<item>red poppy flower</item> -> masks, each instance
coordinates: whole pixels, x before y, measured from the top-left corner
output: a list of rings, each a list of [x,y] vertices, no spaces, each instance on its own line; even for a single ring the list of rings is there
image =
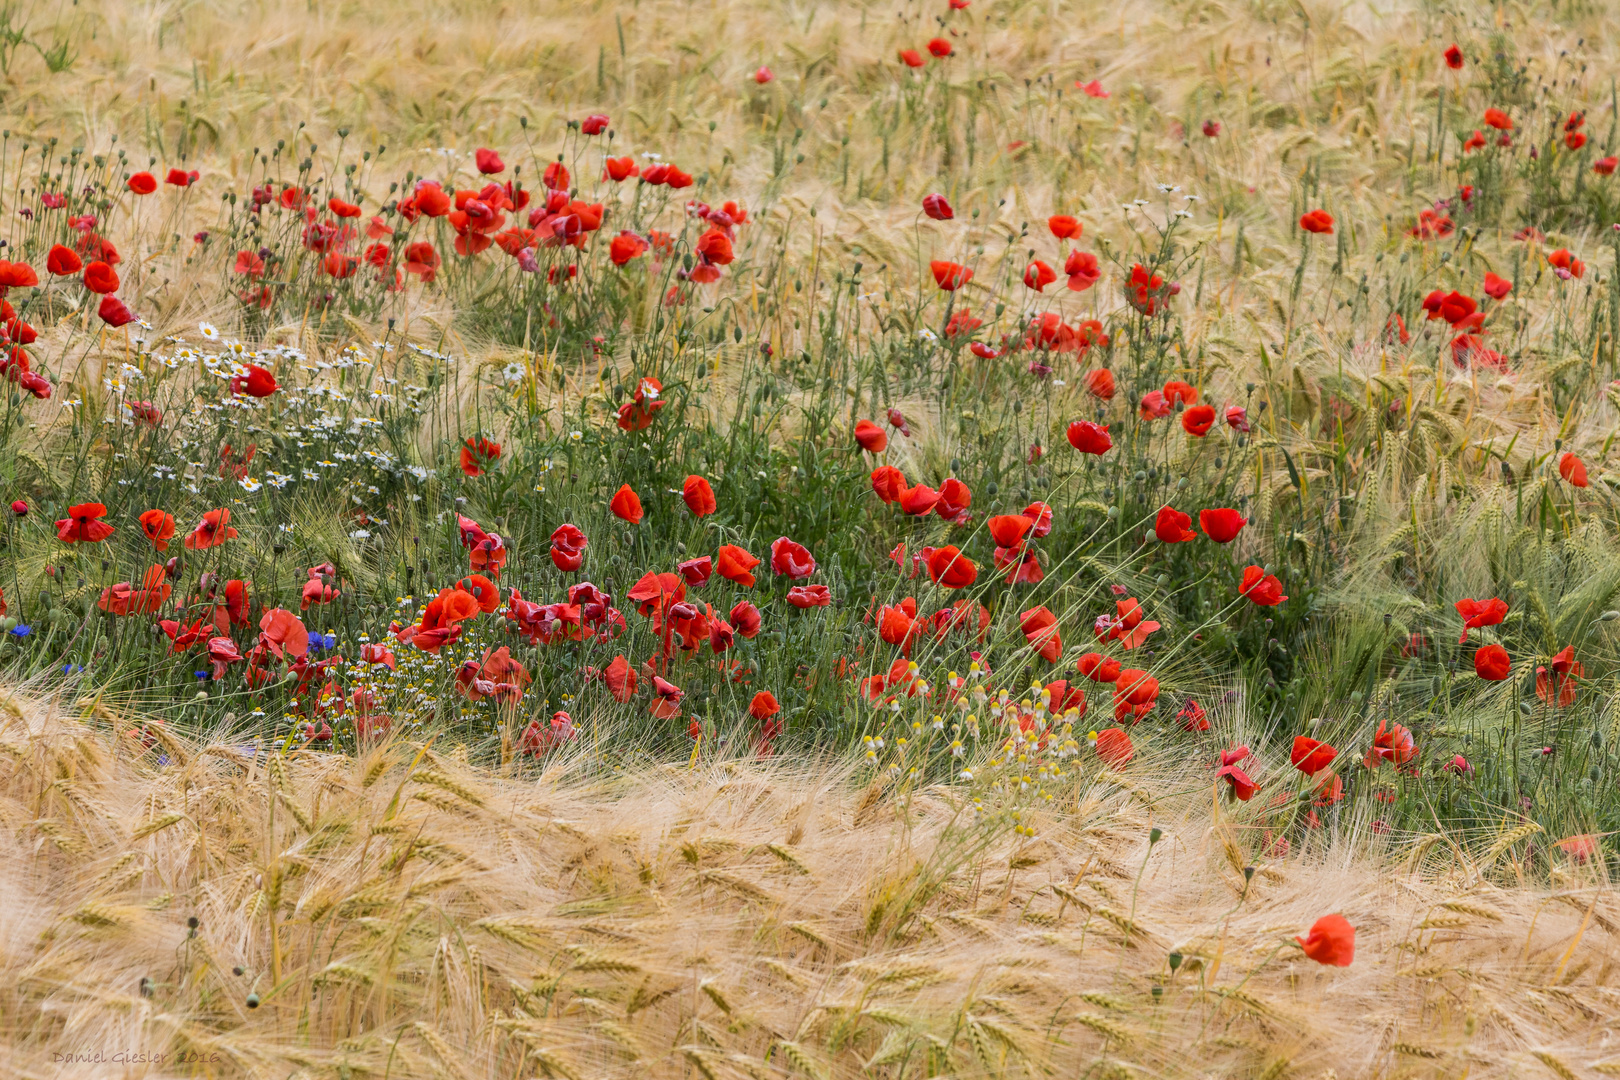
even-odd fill
[[[1031,535],[1036,538],[1044,537],[1050,533],[1053,521],[1052,508],[1043,502],[1037,501],[1028,505],[1022,512],[1023,516],[1028,517],[1035,523],[1031,531]]]
[[[1585,144],[1587,140],[1587,136],[1583,133],[1578,131],[1572,131],[1565,134],[1564,139],[1567,148],[1572,151],[1581,149]]]
[[[1493,107],[1485,109],[1484,118],[1484,124],[1498,130],[1506,131],[1513,129],[1513,121],[1501,110]]]
[[[1236,509],[1225,508],[1200,510],[1199,521],[1201,530],[1214,542],[1223,544],[1231,542],[1248,522]]]
[[[66,543],[99,542],[106,540],[116,529],[100,520],[107,512],[105,505],[98,503],[84,503],[70,506],[68,512],[69,516],[55,522],[58,539]]]
[[[1162,392],[1165,402],[1173,408],[1179,402],[1185,406],[1191,406],[1199,401],[1199,392],[1188,383],[1181,381],[1170,381],[1165,384]]]
[[[954,218],[954,210],[942,194],[933,193],[924,197],[921,202],[922,210],[927,217],[934,220],[950,220]]]
[[[1296,769],[1308,776],[1312,776],[1329,766],[1336,757],[1338,752],[1336,748],[1324,742],[1301,735],[1294,738],[1290,758],[1291,762]]]
[[[121,327],[135,320],[135,316],[123,302],[114,296],[104,296],[98,305],[97,312],[99,318],[110,327],[116,328]]]
[[[717,570],[721,577],[736,584],[751,588],[755,585],[756,579],[751,571],[760,564],[761,560],[742,548],[734,545],[727,544],[721,546],[718,553]]]
[[[927,44],[927,50],[934,58],[945,58],[951,56],[953,51],[951,43],[942,38],[934,37]]]
[[[47,254],[46,265],[48,272],[56,276],[68,276],[79,272],[83,265],[81,259],[73,250],[62,245],[58,244],[53,246]]]
[[[164,179],[166,184],[183,188],[188,187],[199,179],[199,174],[196,170],[188,171],[178,168],[171,168]]]
[[[1592,169],[1596,174],[1607,176],[1613,174],[1620,165],[1620,157],[1608,156],[1595,161]]]
[[[1513,289],[1513,283],[1491,272],[1487,272],[1484,277],[1482,291],[1493,299],[1501,300]]]
[[[231,511],[222,508],[205,512],[199,522],[184,540],[184,546],[190,550],[204,550],[219,546],[238,535],[237,531],[229,526]]]
[[[1056,617],[1044,605],[1020,613],[1020,628],[1032,648],[1046,661],[1055,663],[1061,657],[1063,646]]]
[[[923,516],[932,512],[939,500],[939,493],[926,485],[920,483],[901,493],[898,501],[900,506],[905,513],[912,516]]]
[[[926,61],[924,57],[915,49],[904,49],[899,51],[899,59],[907,66],[913,68],[919,68],[925,65]]]
[[[118,275],[111,265],[99,260],[91,262],[84,270],[83,283],[90,292],[104,295],[111,294],[117,290],[120,284]]]
[[[1461,69],[1464,65],[1464,58],[1462,50],[1454,43],[1444,51],[1444,58],[1447,66],[1454,70]]]
[[[1558,270],[1563,270],[1570,276],[1576,278],[1582,277],[1584,273],[1584,263],[1573,255],[1566,249],[1558,249],[1547,255],[1548,264]]]
[[[1067,426],[1066,436],[1072,447],[1081,452],[1099,456],[1111,449],[1113,444],[1106,424],[1098,424],[1091,421],[1077,420]]]
[[[1558,470],[1561,477],[1573,486],[1579,488],[1584,488],[1588,486],[1588,479],[1586,467],[1579,457],[1572,453],[1566,452],[1559,459]]]
[[[244,392],[256,398],[265,398],[271,396],[280,388],[271,371],[257,365],[248,365],[248,372],[246,376],[233,377],[231,381],[231,389],[234,394]]]
[[[1134,749],[1128,734],[1120,728],[1108,728],[1098,732],[1095,744],[1095,752],[1111,769],[1122,769],[1134,758]]]
[[[461,471],[469,477],[476,477],[484,474],[502,454],[502,446],[482,437],[468,438],[461,447],[459,460]]]
[[[475,151],[475,161],[477,169],[482,174],[491,175],[503,172],[506,166],[496,151],[485,148],[480,148]]]
[[[1500,644],[1488,644],[1478,649],[1473,657],[1477,677],[1489,681],[1503,681],[1509,677],[1511,670],[1511,658]]]
[[[1221,128],[1221,123],[1212,119],[1206,119],[1201,126],[1202,133],[1208,138],[1214,138],[1219,135]]]
[[[786,599],[790,604],[801,609],[831,605],[831,596],[829,587],[825,585],[810,585],[808,586],[794,586],[789,589]]]
[[[940,487],[934,509],[936,514],[943,519],[954,524],[966,524],[971,516],[968,512],[972,502],[972,492],[964,482],[954,477],[945,480]]]
[[[809,577],[816,570],[816,561],[808,550],[804,546],[785,537],[781,537],[771,543],[770,557],[773,573],[793,579],[801,579]]]
[[[604,114],[589,114],[581,122],[581,132],[586,135],[598,135],[607,129],[610,123],[610,118]]]
[[[898,502],[907,489],[904,475],[898,468],[891,466],[880,466],[871,473],[871,482],[874,491],[884,503]]]
[[[1155,523],[1155,535],[1162,543],[1176,543],[1189,541],[1195,539],[1197,534],[1191,527],[1191,516],[1166,505],[1159,510]]]
[[[1466,642],[1468,629],[1499,625],[1510,609],[1506,601],[1496,598],[1481,601],[1465,598],[1455,603],[1455,608],[1464,621],[1462,636],[1459,639],[1459,644]]]
[[[623,231],[617,236],[609,244],[609,260],[616,266],[622,266],[645,253],[650,247],[649,243],[637,234],[629,231]]]
[[[1318,919],[1312,926],[1307,936],[1294,938],[1302,948],[1306,957],[1320,964],[1331,966],[1349,967],[1353,961],[1355,930],[1341,914],[1331,914]]]
[[[130,176],[126,182],[128,189],[138,195],[147,195],[155,191],[157,187],[157,180],[150,172],[140,171]]]
[[[887,436],[881,427],[869,420],[864,419],[857,422],[854,434],[856,440],[863,450],[874,454],[883,452],[887,446]]]
[[[1281,592],[1282,587],[1279,579],[1273,574],[1268,574],[1260,567],[1251,565],[1245,568],[1239,593],[1246,596],[1258,606],[1275,606],[1289,598]]]
[[[1077,662],[1077,670],[1089,680],[1100,683],[1113,683],[1118,679],[1122,667],[1118,660],[1104,657],[1097,652],[1089,652],[1082,655]]]
[[[1185,431],[1194,437],[1204,437],[1216,421],[1216,409],[1207,403],[1194,406],[1184,411],[1181,419],[1181,423]]]
[[[1307,212],[1300,218],[1299,225],[1305,231],[1317,234],[1332,234],[1334,226],[1334,218],[1324,210],[1318,209]]]
[[[142,513],[138,518],[144,534],[157,551],[166,550],[169,540],[175,535],[176,529],[173,515],[159,509],[152,509]]]
[[[967,267],[953,262],[935,260],[930,263],[930,270],[939,288],[945,291],[954,291],[972,280],[973,271]]]
[[[928,572],[931,580],[947,589],[963,588],[974,583],[978,574],[977,566],[952,544],[935,550],[928,559]]]
[[[1034,525],[1032,518],[1021,515],[997,515],[988,519],[987,526],[991,536],[998,547],[1010,549],[1018,547],[1021,543],[1023,538]]]
[[[1057,276],[1055,271],[1043,261],[1035,260],[1030,263],[1024,272],[1022,280],[1025,286],[1037,292],[1042,292],[1046,286],[1056,281]]]
[[[611,498],[609,508],[615,516],[633,525],[639,523],[643,516],[643,509],[638,494],[625,483]]]
[[[1173,407],[1161,391],[1153,390],[1145,393],[1140,400],[1138,408],[1141,419],[1148,420],[1165,417],[1171,414]]]
[[[697,517],[703,517],[714,513],[718,506],[711,486],[704,477],[697,475],[689,475],[683,483],[682,497],[690,512]]]
[[[1093,286],[1102,276],[1096,256],[1090,253],[1076,250],[1070,253],[1065,263],[1064,271],[1068,276],[1067,288],[1072,291],[1082,292]]]
[[[1072,215],[1054,215],[1048,218],[1049,229],[1054,237],[1059,239],[1078,240],[1082,237],[1083,225]]]
[[[1227,780],[1231,794],[1241,801],[1249,801],[1258,790],[1258,786],[1239,765],[1251,756],[1251,751],[1244,745],[1221,751],[1216,776],[1217,780]]]
[[[1087,372],[1082,378],[1081,382],[1086,392],[1103,401],[1111,400],[1116,392],[1116,383],[1112,372],[1107,369],[1099,368]]]
[[[687,584],[696,587],[700,587],[708,582],[713,572],[713,559],[709,556],[703,556],[699,558],[683,561],[678,564],[677,569]]]

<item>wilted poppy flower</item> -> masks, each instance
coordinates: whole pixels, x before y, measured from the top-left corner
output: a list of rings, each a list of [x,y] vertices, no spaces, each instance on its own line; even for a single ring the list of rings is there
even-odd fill
[[[1066,431],[1066,436],[1071,445],[1080,452],[1095,455],[1105,454],[1113,445],[1107,425],[1084,420],[1077,420],[1069,424]]]
[[[891,466],[880,466],[871,473],[871,481],[873,489],[880,499],[886,503],[898,502],[907,489],[905,477],[898,468]]]
[[[1474,664],[1477,677],[1489,681],[1503,681],[1509,677],[1511,670],[1510,656],[1500,644],[1488,644],[1475,651]]]
[[[1056,617],[1044,605],[1020,613],[1020,628],[1032,648],[1046,661],[1055,663],[1061,656],[1063,647]]]
[[[913,68],[919,68],[925,65],[926,61],[920,52],[914,49],[901,49],[898,54],[900,60],[907,66]]]
[[[1484,118],[1484,124],[1498,130],[1511,130],[1514,126],[1512,120],[1501,110],[1493,107],[1485,109]]]
[[[932,193],[924,197],[921,202],[922,210],[927,217],[934,220],[950,220],[954,218],[954,210],[942,194]]]
[[[1503,299],[1513,288],[1512,282],[1499,276],[1492,272],[1487,272],[1484,277],[1482,291],[1487,295],[1497,300]]]
[[[643,514],[642,504],[637,493],[624,483],[616,492],[610,501],[610,511],[617,517],[631,524],[637,524],[642,520]]]
[[[231,511],[222,508],[205,512],[199,522],[184,540],[184,547],[190,550],[204,550],[216,547],[238,536],[237,530],[229,526]]]
[[[711,486],[705,478],[694,474],[687,477],[683,483],[682,497],[690,512],[697,517],[703,517],[714,513],[718,506]]]
[[[1239,590],[1240,594],[1246,596],[1258,606],[1275,606],[1289,598],[1281,592],[1282,585],[1276,575],[1267,573],[1260,567],[1251,565],[1245,568]]]
[[[1324,742],[1301,735],[1295,737],[1291,748],[1290,760],[1294,767],[1307,776],[1312,776],[1329,766],[1336,757],[1338,752],[1336,748]]]
[[[810,552],[804,546],[785,537],[781,537],[771,543],[770,556],[773,573],[793,579],[801,579],[809,577],[816,570],[816,563]]]
[[[1462,636],[1459,639],[1459,644],[1466,642],[1468,629],[1499,625],[1509,610],[1507,603],[1497,598],[1480,601],[1466,598],[1456,602],[1455,608],[1464,621]]]
[[[1201,530],[1214,542],[1224,544],[1233,541],[1248,521],[1236,510],[1228,507],[1200,510],[1199,521]]]
[[[159,509],[151,509],[142,513],[138,518],[144,534],[157,551],[166,550],[169,540],[175,535],[176,529],[173,515]]]
[[[1588,479],[1586,467],[1579,457],[1572,453],[1566,452],[1559,459],[1558,471],[1561,477],[1573,486],[1579,488],[1584,488],[1588,486]]]
[[[469,477],[477,477],[487,471],[502,454],[502,445],[480,437],[466,439],[460,451],[459,463],[462,472]]]
[[[1189,434],[1196,437],[1204,437],[1216,421],[1216,409],[1207,403],[1194,406],[1184,411],[1181,419],[1181,423],[1185,431]]]
[[[1095,744],[1095,752],[1110,768],[1117,769],[1125,767],[1134,757],[1134,749],[1128,734],[1120,728],[1108,728],[1097,733]]]
[[[1197,534],[1191,527],[1191,516],[1166,505],[1158,512],[1155,523],[1155,535],[1162,543],[1178,543],[1195,539]]]
[[[1246,760],[1251,756],[1251,751],[1244,745],[1221,751],[1216,776],[1217,781],[1223,779],[1227,781],[1231,794],[1241,801],[1249,801],[1258,790],[1258,786],[1240,766]]]
[[[954,291],[972,280],[973,271],[966,266],[948,261],[935,260],[930,263],[930,270],[939,288],[945,291]]]
[[[1381,720],[1372,745],[1366,756],[1366,765],[1371,768],[1384,761],[1390,761],[1399,766],[1414,760],[1418,755],[1410,730],[1399,724],[1390,726],[1387,720]]]
[[[97,312],[99,318],[110,327],[115,328],[122,327],[135,320],[135,316],[121,300],[114,296],[104,296],[98,305]]]
[[[1046,286],[1055,282],[1057,277],[1056,273],[1049,265],[1039,260],[1034,260],[1028,266],[1024,272],[1022,280],[1026,287],[1038,292],[1042,292]]]
[[[794,606],[803,609],[814,607],[830,606],[831,602],[831,596],[829,587],[825,585],[811,585],[807,586],[794,586],[789,589],[786,599]]]
[[[1308,232],[1319,234],[1332,234],[1334,226],[1334,218],[1324,210],[1318,209],[1307,212],[1301,217],[1299,222],[1300,228]]]
[[[887,436],[881,427],[869,420],[863,419],[857,422],[854,433],[854,437],[863,450],[873,453],[881,453],[886,449],[888,441]]]
[[[1454,42],[1444,51],[1444,58],[1447,66],[1453,69],[1461,69],[1464,65],[1464,55],[1458,46]]]
[[[953,545],[949,545],[935,550],[928,559],[928,572],[931,580],[947,589],[957,589],[973,584],[977,577],[977,566]]]
[[[1098,368],[1087,372],[1082,378],[1081,382],[1086,391],[1093,396],[1104,401],[1111,400],[1116,391],[1115,378],[1110,370],[1103,368]]]
[[[1566,707],[1574,703],[1577,697],[1575,680],[1584,676],[1584,666],[1574,659],[1573,646],[1567,646],[1551,660],[1551,672],[1545,667],[1538,666],[1536,670],[1536,694],[1542,701],[1561,707]]]
[[[1307,957],[1321,965],[1347,967],[1353,962],[1355,930],[1341,914],[1331,914],[1318,919],[1312,926],[1307,936],[1295,938]]]
[[[58,539],[67,543],[90,542],[102,542],[114,533],[115,528],[99,520],[107,513],[107,508],[102,503],[81,503],[69,507],[68,517],[55,522]]]
[[[1078,240],[1082,237],[1083,227],[1075,216],[1059,214],[1049,217],[1048,222],[1049,229],[1054,237],[1059,239]]]
[[[1079,292],[1087,290],[1100,279],[1101,273],[1096,256],[1088,252],[1076,250],[1070,253],[1065,262],[1064,271],[1068,276],[1067,286],[1069,290]]]

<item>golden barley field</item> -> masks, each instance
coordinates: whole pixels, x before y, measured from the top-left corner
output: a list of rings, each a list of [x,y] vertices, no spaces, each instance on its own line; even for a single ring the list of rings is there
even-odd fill
[[[0,13],[0,372],[11,386],[0,423],[0,953],[0,1075],[32,1078],[926,1080],[941,1078],[1516,1078],[1620,1075],[1620,920],[1610,836],[1620,829],[1620,457],[1618,7],[1585,0],[1247,0],[838,2],[641,0],[3,0]],[[1311,927],[1336,914],[1355,930],[1337,964]]]

